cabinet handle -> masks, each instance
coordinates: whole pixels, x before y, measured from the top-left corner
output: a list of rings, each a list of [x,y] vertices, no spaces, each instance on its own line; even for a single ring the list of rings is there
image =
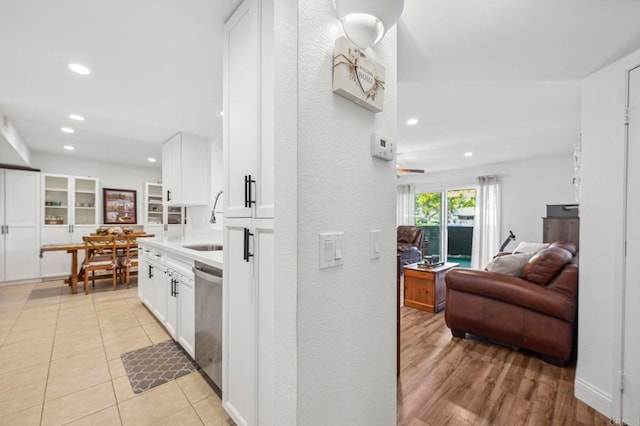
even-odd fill
[[[249,262],[251,257],[253,257],[253,255],[249,250],[249,238],[255,234],[252,233],[248,231],[251,231],[247,228],[244,228],[244,248],[243,259],[247,262]]]
[[[4,234],[8,234],[9,232],[9,226],[7,225],[3,225],[3,232]]]
[[[171,191],[169,190],[167,190],[167,200],[168,202],[171,201],[171,196],[170,198]]]
[[[252,179],[251,175],[245,175],[245,207],[249,207],[250,208],[253,204],[257,203],[253,199],[252,188],[252,184],[255,184],[256,181]]]
[[[178,297],[176,296],[180,293],[177,291],[177,287],[178,281],[177,278],[174,283],[174,297]]]
[[[148,276],[149,278],[153,278],[154,274],[153,276],[153,267],[152,265],[148,265],[149,270],[148,271]]]

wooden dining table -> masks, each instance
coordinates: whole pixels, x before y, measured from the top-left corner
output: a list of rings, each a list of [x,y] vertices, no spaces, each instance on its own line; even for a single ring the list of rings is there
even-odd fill
[[[85,245],[83,241],[78,243],[71,243],[49,244],[42,245],[40,249],[40,258],[42,258],[44,252],[61,251],[65,251],[71,255],[71,269],[69,277],[64,282],[70,285],[72,294],[77,294],[77,284],[79,279],[84,279],[83,272],[79,267],[78,262],[78,252],[85,250]],[[116,239],[116,250],[126,249],[128,243],[123,239]],[[142,235],[137,235],[138,238],[145,237],[154,237],[154,234],[146,234]]]

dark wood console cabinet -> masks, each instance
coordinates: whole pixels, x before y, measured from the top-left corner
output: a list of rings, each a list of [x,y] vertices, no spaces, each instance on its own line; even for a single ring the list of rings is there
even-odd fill
[[[543,242],[550,243],[555,241],[562,240],[574,243],[578,249],[579,247],[579,229],[580,219],[577,217],[545,217],[543,220]]]

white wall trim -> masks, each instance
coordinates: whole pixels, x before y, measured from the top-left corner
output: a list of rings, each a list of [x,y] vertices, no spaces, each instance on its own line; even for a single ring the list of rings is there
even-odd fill
[[[575,378],[574,393],[575,397],[607,417],[610,416],[612,405],[612,396],[606,393],[587,382],[579,378]]]

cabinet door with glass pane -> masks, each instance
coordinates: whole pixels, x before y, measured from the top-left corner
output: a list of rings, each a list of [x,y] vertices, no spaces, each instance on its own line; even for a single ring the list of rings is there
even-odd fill
[[[74,178],[74,225],[90,225],[94,227],[99,223],[97,205],[98,183],[97,179],[89,178]]]

